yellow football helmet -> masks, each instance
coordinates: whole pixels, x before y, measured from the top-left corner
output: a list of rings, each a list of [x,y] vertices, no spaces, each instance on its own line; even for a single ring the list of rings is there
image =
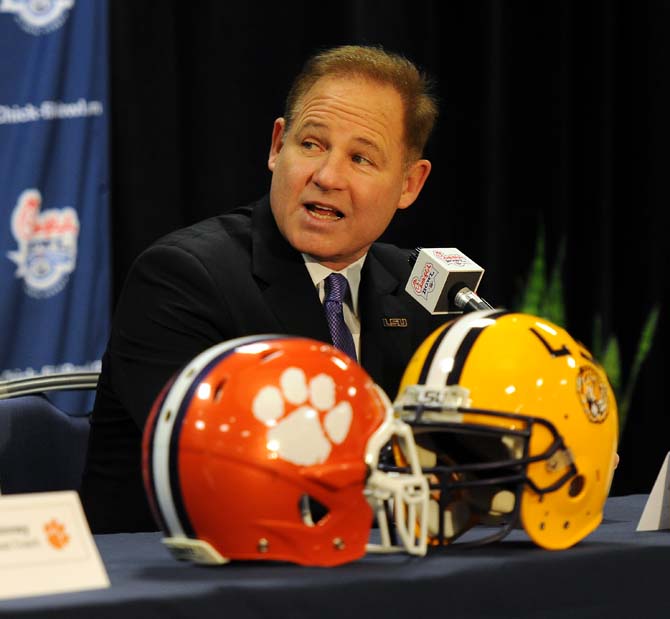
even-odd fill
[[[494,310],[471,312],[438,328],[418,348],[405,371],[394,406],[397,415],[412,427],[425,474],[430,478],[429,544],[442,546],[453,542],[477,544],[499,539],[520,524],[535,543],[547,549],[565,549],[579,542],[599,525],[614,473],[618,435],[618,418],[615,398],[604,369],[595,361],[591,353],[562,328],[542,318],[526,314]],[[400,447],[393,446],[397,466],[404,466],[405,459]]]

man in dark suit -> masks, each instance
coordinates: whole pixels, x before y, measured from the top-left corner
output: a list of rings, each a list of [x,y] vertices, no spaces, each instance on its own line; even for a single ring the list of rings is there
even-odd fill
[[[80,495],[93,532],[156,530],[144,493],[140,466],[142,429],[154,399],[173,374],[194,356],[220,341],[251,334],[274,333],[296,335],[332,342],[322,303],[325,277],[333,271],[345,275],[349,286],[344,319],[353,335],[356,358],[392,399],[408,360],[425,337],[440,324],[403,291],[410,271],[407,251],[377,241],[396,211],[414,203],[430,171],[430,162],[420,158],[438,112],[424,77],[408,60],[376,48],[346,46],[321,53],[308,62],[288,93],[285,115],[275,121],[268,165],[273,174],[270,194],[258,202],[170,234],[145,251],[132,267],[117,305],[92,417],[87,464]]]

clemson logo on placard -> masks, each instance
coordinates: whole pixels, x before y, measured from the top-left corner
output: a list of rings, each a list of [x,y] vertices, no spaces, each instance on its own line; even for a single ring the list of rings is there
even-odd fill
[[[14,13],[17,24],[26,32],[33,35],[39,35],[51,32],[61,27],[67,19],[67,11],[73,7],[75,0],[0,0],[0,13]]]
[[[289,367],[281,374],[278,386],[270,385],[261,388],[252,401],[252,411],[255,418],[267,426],[266,445],[271,455],[301,466],[320,464],[327,460],[334,446],[340,444],[346,439],[352,423],[353,411],[349,401],[336,402],[335,380],[327,374],[321,373],[309,379],[301,368]]]
[[[601,377],[593,368],[584,365],[579,371],[576,382],[577,390],[580,399],[584,410],[590,421],[599,423],[605,420],[609,412],[608,401],[608,390]]]
[[[67,533],[64,525],[54,518],[44,525],[44,530],[49,544],[54,548],[58,550],[62,549],[69,543],[70,537]]]

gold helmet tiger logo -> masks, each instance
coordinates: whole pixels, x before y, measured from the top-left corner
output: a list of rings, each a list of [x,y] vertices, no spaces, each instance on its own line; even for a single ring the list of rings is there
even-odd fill
[[[585,412],[590,421],[596,423],[600,423],[604,421],[609,413],[608,400],[608,390],[600,374],[590,367],[586,366],[580,369],[576,381],[577,391]]]

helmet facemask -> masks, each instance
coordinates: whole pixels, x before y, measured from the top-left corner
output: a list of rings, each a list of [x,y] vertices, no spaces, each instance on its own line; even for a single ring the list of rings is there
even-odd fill
[[[380,396],[387,405],[387,417],[377,431],[371,436],[366,449],[366,459],[370,472],[366,485],[365,494],[377,521],[381,539],[380,543],[370,543],[367,547],[368,552],[384,553],[404,551],[413,555],[425,555],[427,545],[428,503],[429,494],[427,478],[422,473],[418,454],[411,428],[402,421],[394,417],[392,406],[386,395],[377,387]],[[389,443],[400,446],[406,457],[406,466],[401,470],[385,470],[385,465],[380,462],[380,456]]]
[[[569,452],[552,424],[542,419],[508,413],[470,408],[469,391],[455,384],[438,390],[422,385],[413,385],[406,388],[395,402],[396,415],[412,427],[423,472],[429,480],[430,500],[428,511],[428,542],[433,546],[457,544],[461,546],[477,546],[499,540],[520,524],[520,505],[524,491],[534,492],[540,497],[565,485],[577,472]],[[560,475],[549,486],[539,487],[528,474],[528,464],[546,460],[548,466],[561,465]],[[538,427],[552,438],[540,454],[530,455],[530,438]],[[402,470],[407,464],[404,448],[397,442],[394,446],[395,469]],[[476,531],[471,529],[482,524]]]

